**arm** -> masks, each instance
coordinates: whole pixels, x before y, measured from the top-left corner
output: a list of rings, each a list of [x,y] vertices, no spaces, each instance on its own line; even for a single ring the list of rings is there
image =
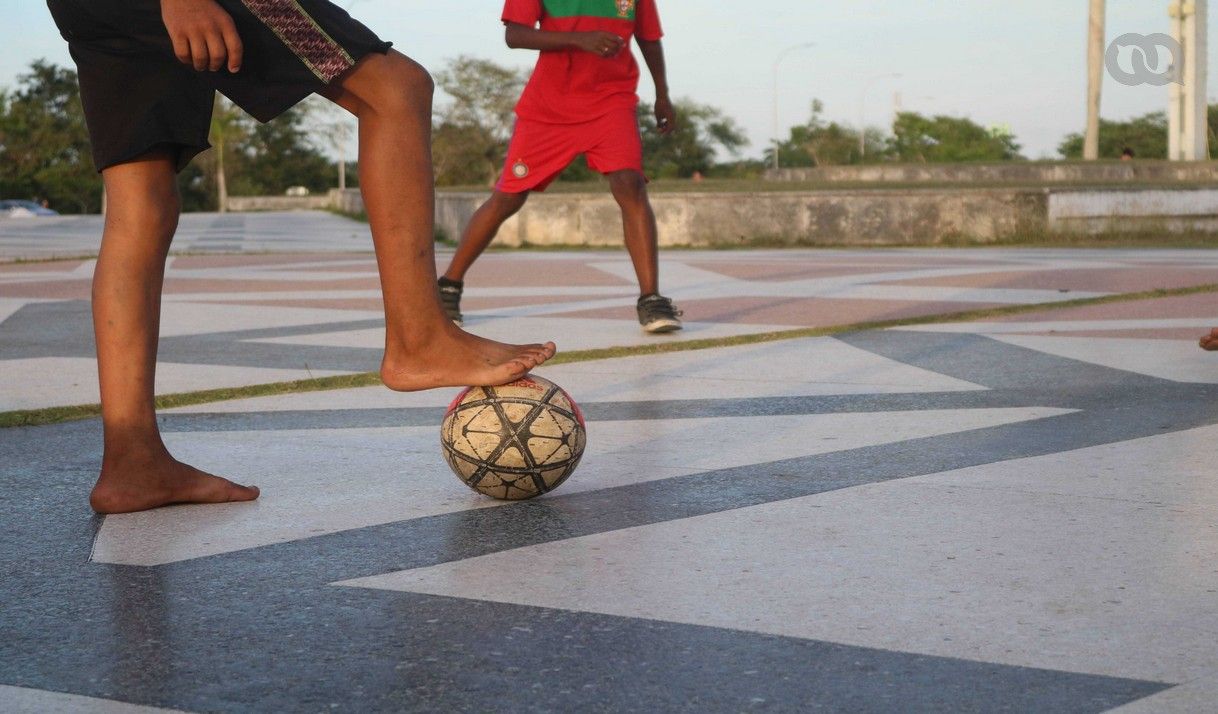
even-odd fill
[[[619,35],[609,32],[559,32],[542,30],[521,24],[506,22],[505,40],[508,47],[515,49],[527,49],[544,51],[561,50],[582,50],[607,58],[616,55],[624,46],[625,42]]]
[[[661,40],[646,40],[638,39],[638,43],[640,50],[653,78],[656,90],[655,112],[658,128],[661,134],[668,134],[676,130],[676,114],[670,99],[666,73],[666,64]]]
[[[163,21],[171,39],[176,57],[185,64],[191,65],[198,71],[218,71],[226,66],[229,72],[239,72],[243,56],[243,46],[231,16],[212,0],[162,0],[161,5]]]

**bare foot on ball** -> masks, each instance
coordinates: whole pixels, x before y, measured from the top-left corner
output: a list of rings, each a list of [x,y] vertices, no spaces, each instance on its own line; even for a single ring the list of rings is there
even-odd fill
[[[421,349],[409,352],[403,348],[390,347],[386,352],[381,371],[382,380],[387,387],[396,391],[415,391],[444,387],[477,386],[494,386],[511,382],[522,377],[554,356],[556,349],[554,343],[523,345],[510,345],[489,340],[466,333],[450,323],[445,322],[436,336],[424,342]]]
[[[1210,351],[1218,351],[1218,328],[1214,328],[1211,332],[1200,339],[1200,343],[1201,348]]]
[[[259,488],[239,485],[225,479],[206,473],[174,459],[166,452],[104,460],[99,479],[90,496],[90,503],[94,511],[101,514],[116,514],[148,510],[172,504],[205,503],[211,504],[255,500],[259,495]]]

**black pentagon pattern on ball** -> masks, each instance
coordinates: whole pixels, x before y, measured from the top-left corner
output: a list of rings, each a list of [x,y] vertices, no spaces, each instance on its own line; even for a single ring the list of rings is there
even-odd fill
[[[528,377],[528,384],[545,389],[540,397],[522,396],[513,384],[503,388],[482,387],[471,390],[449,412],[441,429],[445,458],[456,474],[473,490],[503,500],[523,500],[549,492],[561,485],[574,471],[582,456],[586,435],[573,401],[559,386],[536,377]]]

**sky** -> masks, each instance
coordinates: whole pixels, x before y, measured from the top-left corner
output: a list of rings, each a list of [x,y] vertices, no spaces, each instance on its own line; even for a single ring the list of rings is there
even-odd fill
[[[782,49],[815,43],[787,54],[780,66],[778,86],[780,127],[807,121],[813,98],[823,100],[827,117],[856,127],[862,114],[868,125],[889,125],[897,91],[905,110],[970,118],[986,126],[1010,126],[1028,158],[1053,158],[1063,136],[1082,129],[1085,119],[1087,0],[842,0],[657,0],[664,25],[671,95],[718,107],[742,125],[751,142],[742,155],[758,157],[773,136],[774,64]],[[336,0],[399,50],[434,70],[458,55],[469,54],[520,67],[532,66],[534,55],[504,47],[499,0]],[[42,0],[0,0],[0,86],[10,86],[34,58],[70,65],[71,61]],[[1168,0],[1108,0],[1107,40],[1127,33],[1169,32]],[[1167,108],[1167,87],[1125,87],[1108,77],[1104,86],[1103,117],[1123,119]],[[1218,101],[1218,7],[1210,12],[1210,101]],[[640,94],[650,102],[654,92],[645,72]]]

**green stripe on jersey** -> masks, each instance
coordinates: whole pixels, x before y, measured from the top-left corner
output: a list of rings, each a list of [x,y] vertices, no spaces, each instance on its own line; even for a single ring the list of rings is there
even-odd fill
[[[594,17],[609,18],[633,21],[636,16],[636,7],[639,0],[543,0],[543,5],[547,14],[553,17]]]

